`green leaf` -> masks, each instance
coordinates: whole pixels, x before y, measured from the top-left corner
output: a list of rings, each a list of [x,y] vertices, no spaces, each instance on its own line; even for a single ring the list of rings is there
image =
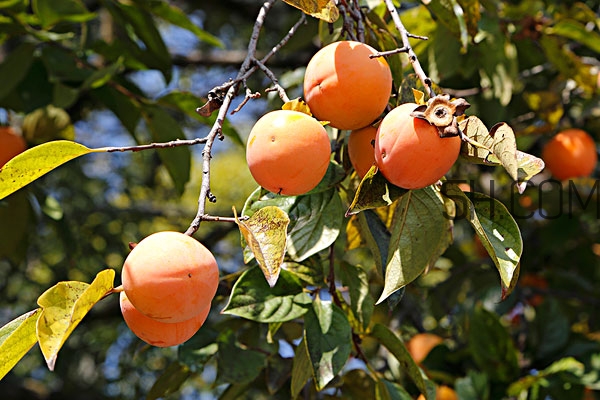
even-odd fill
[[[321,264],[317,262],[310,262],[307,259],[304,263],[287,262],[283,263],[283,269],[299,278],[301,280],[312,286],[319,286],[323,284],[324,280],[323,268]]]
[[[110,110],[114,113],[131,135],[135,137],[135,131],[141,118],[141,114],[139,104],[134,100],[112,87],[107,86],[103,86],[90,91],[90,94],[101,102]]]
[[[295,261],[300,262],[324,249],[328,248],[338,238],[343,222],[343,207],[341,199],[337,190],[333,188],[327,191],[297,197],[288,214],[291,221],[289,229],[289,234],[287,250],[290,257]]]
[[[403,369],[427,400],[435,400],[435,387],[434,383],[428,380],[426,376],[412,358],[405,345],[397,335],[392,332],[389,328],[384,325],[376,323],[370,335],[389,350],[398,361]]]
[[[339,17],[339,12],[333,0],[283,0],[288,4],[300,9],[305,13],[329,23],[335,22]]]
[[[560,38],[548,35],[544,35],[540,38],[539,42],[546,58],[560,73],[562,80],[573,79],[577,85],[578,89],[582,90],[588,94],[594,94],[597,90],[597,73],[594,73],[591,65],[584,63],[581,58],[566,46]]]
[[[506,383],[511,382],[519,375],[518,354],[511,337],[505,328],[500,322],[498,316],[480,307],[476,307],[471,316],[469,323],[468,342],[471,355],[478,367],[494,380]]]
[[[170,364],[156,380],[146,396],[146,400],[155,400],[177,392],[183,383],[190,377],[191,373],[190,369],[184,364],[177,362],[175,362]]]
[[[333,188],[326,191],[299,196],[281,196],[266,192],[259,188],[247,198],[242,212],[243,216],[249,217],[258,210],[267,206],[277,206],[287,213],[291,221],[288,230],[288,237],[287,254],[293,260],[299,262],[328,247],[338,238],[343,222],[343,206],[337,190]]]
[[[537,389],[541,386],[548,386],[548,378],[556,374],[565,373],[569,373],[576,376],[580,376],[584,374],[585,370],[585,365],[579,361],[572,357],[565,357],[554,362],[542,371],[537,371],[536,375],[528,375],[511,384],[507,390],[507,395],[523,397],[528,391]]]
[[[375,400],[411,400],[413,399],[407,391],[401,386],[393,382],[391,382],[385,379],[381,379],[377,381],[375,392]]]
[[[377,172],[377,167],[373,166],[365,175],[361,181],[358,187],[353,200],[345,214],[347,216],[353,215],[365,210],[376,208],[382,206],[389,206],[396,200],[409,191],[406,189],[400,188],[389,183],[381,174]]]
[[[11,259],[16,262],[27,253],[29,238],[30,221],[33,219],[33,212],[27,191],[19,191],[0,201],[0,233],[0,259],[7,258]]]
[[[100,87],[104,85],[112,79],[116,74],[120,73],[123,69],[123,58],[121,57],[109,66],[96,70],[82,83],[81,89],[89,89],[87,88],[95,89]]]
[[[600,53],[600,34],[593,30],[589,29],[582,23],[578,21],[569,19],[562,19],[552,26],[546,29],[547,34],[560,36],[568,38],[578,42],[584,45],[596,53]]]
[[[42,144],[29,149],[13,158],[4,165],[0,170],[0,199],[1,199],[23,187],[49,172],[59,166],[73,159],[85,154],[102,150],[93,150],[75,142],[61,140]]]
[[[266,365],[267,356],[262,352],[246,348],[237,343],[235,338],[235,334],[233,330],[227,330],[220,335],[218,339],[219,349],[217,355],[217,380],[221,383],[226,383],[245,384],[253,381],[259,375]]]
[[[68,281],[60,282],[43,293],[38,299],[38,305],[43,309],[37,321],[37,338],[49,369],[53,370],[59,350],[72,332],[94,305],[110,292],[113,288],[115,270],[107,269],[98,273],[92,284],[75,281]]]
[[[148,105],[143,108],[143,116],[151,133],[153,142],[167,142],[185,138],[185,134],[180,127],[178,122],[169,115],[165,110],[155,106]],[[175,188],[179,194],[183,193],[187,182],[189,181],[191,164],[191,154],[190,149],[185,145],[176,147],[157,150],[160,159],[167,169],[173,181]]]
[[[502,106],[507,106],[510,102],[512,98],[513,92],[517,90],[519,84],[517,52],[516,46],[507,39],[506,34],[497,22],[497,20],[492,20],[488,14],[483,15],[488,17],[483,20],[481,25],[486,27],[488,31],[480,33],[483,40],[478,43],[476,57],[474,61],[477,65],[480,76],[480,87],[484,89],[483,94],[485,98],[490,98],[497,99]]]
[[[361,235],[365,240],[373,256],[376,267],[385,274],[386,262],[388,258],[389,245],[391,236],[386,226],[376,212],[372,210],[367,210],[357,215]]]
[[[41,58],[48,72],[50,82],[67,82],[79,84],[89,78],[93,73],[93,69],[89,68],[85,68],[81,66],[81,62],[73,52],[61,47],[51,46],[46,46],[42,48]]]
[[[140,8],[137,4],[120,2],[106,3],[107,8],[114,17],[116,22],[124,27],[128,35],[122,38],[123,43],[131,52],[137,61],[140,61],[150,69],[157,69],[161,71],[167,81],[170,81],[172,72],[171,70],[172,66],[171,57],[151,14]],[[143,42],[143,45],[138,45],[139,41]]]
[[[222,313],[235,315],[255,321],[264,323],[281,322],[292,320],[305,314],[312,300],[308,294],[303,292],[303,287],[297,278],[289,272],[282,270],[277,284],[271,288],[265,280],[259,268],[251,268],[243,273],[234,284],[230,298]]]
[[[305,339],[302,338],[295,351],[293,362],[291,377],[291,397],[295,399],[311,377],[312,376],[311,371],[312,368],[308,350]]]
[[[452,240],[452,214],[448,212],[447,205],[437,190],[430,186],[424,189],[412,190],[401,198],[397,204],[391,225],[392,229],[388,254],[386,262],[384,290],[376,304],[379,304],[394,292],[408,284],[418,277],[426,268],[434,263],[450,244]]]
[[[370,323],[372,314],[374,309],[374,300],[369,291],[369,282],[367,272],[360,267],[343,262],[340,264],[340,268],[342,283],[347,286],[350,297],[350,303],[352,311],[356,319],[360,322],[362,331],[366,330]]]
[[[490,400],[490,384],[489,379],[486,373],[472,370],[469,370],[466,377],[456,379],[455,384],[455,389],[460,400]]]
[[[20,316],[9,322],[0,329],[0,380],[7,374],[30,349],[34,346],[37,341],[36,330],[36,325],[41,309],[36,309]]]
[[[192,372],[201,372],[205,364],[218,352],[218,345],[216,341],[219,332],[210,328],[209,326],[205,326],[201,329],[190,339],[177,348],[178,354],[178,360],[188,366]]]
[[[75,131],[68,113],[63,109],[50,105],[36,110],[26,115],[23,120],[22,133],[28,143],[41,144],[54,140],[61,139],[73,141],[75,137]]]
[[[2,76],[2,85],[0,85],[0,99],[2,99],[15,89],[28,73],[34,57],[35,44],[24,42],[9,53],[0,65],[0,76]]]
[[[1,0],[0,3],[0,9],[9,8],[11,8],[18,5],[23,5],[24,2],[25,4],[25,0]]]
[[[194,33],[199,40],[213,46],[223,48],[224,46],[223,42],[217,37],[209,33],[195,25],[182,10],[173,5],[163,1],[143,1],[138,3],[158,17],[175,25]]]
[[[332,381],[345,365],[351,352],[351,327],[343,311],[330,301],[323,301],[318,298],[313,302],[313,306],[305,315],[305,328],[304,335],[312,369],[313,377],[318,391],[324,389],[327,384]]]
[[[481,242],[488,252],[499,272],[501,280],[503,299],[511,293],[516,283],[519,273],[519,264],[523,249],[523,243],[519,227],[514,219],[504,205],[496,199],[487,196],[481,193],[472,192],[468,197],[459,188],[448,185],[448,193],[452,193],[450,197],[457,200],[457,215],[467,218],[479,237]]]
[[[535,359],[540,360],[546,359],[557,353],[568,344],[571,331],[569,319],[564,313],[555,299],[549,298],[536,310],[536,318],[531,327],[531,333],[537,337],[537,341],[535,351]]]
[[[235,212],[236,216],[235,220],[246,243],[250,248],[262,271],[270,287],[275,286],[279,276],[281,265],[285,256],[287,229],[290,219],[284,211],[275,206],[268,206],[259,210],[246,220],[240,220]]]
[[[94,18],[97,15],[89,12],[85,6],[84,3],[79,0],[32,0],[32,6],[34,11],[41,21],[43,28],[47,28],[52,26],[61,21],[80,22],[84,22]]]
[[[368,371],[361,369],[354,369],[344,373],[342,379],[343,383],[344,397],[348,399],[372,399],[375,392],[375,381]],[[406,400],[411,400],[410,398]]]

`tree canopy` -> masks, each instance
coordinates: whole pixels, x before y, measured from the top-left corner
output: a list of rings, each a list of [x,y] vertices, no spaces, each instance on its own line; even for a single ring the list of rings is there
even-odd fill
[[[453,0],[432,1],[350,0],[185,1],[141,0],[0,0],[0,126],[11,127],[29,148],[0,167],[0,389],[5,399],[318,398],[434,399],[448,389],[462,399],[593,399],[600,386],[600,320],[594,308],[600,303],[600,208],[597,165],[589,176],[558,180],[544,165],[542,150],[556,133],[571,128],[585,130],[597,144],[600,139],[600,5],[597,1]],[[385,114],[406,102],[420,105],[416,112],[445,135],[461,137],[460,158],[437,183],[413,190],[392,185],[375,165],[360,177],[349,159],[349,130],[337,129],[322,121],[333,149],[324,178],[307,194],[287,196],[260,188],[252,176],[244,154],[251,128],[262,115],[281,108],[310,114],[302,87],[307,64],[316,52],[328,44],[348,40],[370,44],[389,65],[393,83]],[[194,237],[215,254],[221,278],[206,321],[191,339],[176,347],[158,348],[140,341],[125,324],[118,304],[123,264],[134,244],[159,231],[178,231]],[[443,126],[432,122],[439,107],[451,120]],[[433,335],[432,347],[417,343],[424,333]]]

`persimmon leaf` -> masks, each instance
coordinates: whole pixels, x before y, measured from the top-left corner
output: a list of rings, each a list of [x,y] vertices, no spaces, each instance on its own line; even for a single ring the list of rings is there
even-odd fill
[[[282,109],[285,110],[289,110],[301,112],[306,114],[310,116],[312,116],[312,114],[309,107],[306,102],[302,99],[301,98],[297,98],[287,102],[282,105]]]
[[[287,228],[289,224],[290,220],[286,212],[275,206],[268,206],[258,210],[251,217],[246,220],[241,220],[236,216],[236,222],[246,243],[251,250],[259,265],[270,287],[274,287],[278,279],[286,248]]]
[[[104,150],[100,149],[96,150],[90,149],[83,145],[72,141],[62,140],[58,140],[42,144],[31,148],[11,159],[0,170],[0,200],[5,197],[39,178],[59,166],[73,159],[83,155]]]
[[[516,139],[513,131],[507,123],[498,123],[491,128],[489,134],[493,139],[492,152],[498,159],[513,180],[518,180],[518,171],[517,152]]]
[[[453,210],[449,210],[446,202],[436,190],[431,186],[422,189],[413,190],[401,197],[396,206],[391,226],[391,235],[386,263],[384,288],[377,305],[394,293],[414,280],[442,254],[452,241],[451,231]]]
[[[30,349],[34,346],[37,341],[36,332],[36,322],[41,311],[39,308],[20,316],[0,328],[0,380],[4,377]]]
[[[237,279],[228,302],[221,313],[235,315],[262,323],[272,323],[289,321],[305,314],[312,301],[311,297],[303,291],[303,287],[299,279],[290,272],[283,270],[275,286],[271,288],[268,287],[258,268],[251,268],[245,272]]]
[[[372,166],[370,170],[365,175],[359,184],[354,197],[346,213],[347,217],[368,209],[376,208],[382,206],[389,206],[394,201],[409,191],[396,186],[388,182],[378,171],[376,166]]]
[[[388,349],[389,352],[398,360],[404,371],[407,374],[427,400],[435,399],[435,386],[420,369],[411,356],[405,345],[395,333],[390,330],[387,326],[377,323],[372,329],[371,336]]]
[[[314,17],[330,23],[335,22],[339,16],[339,11],[336,6],[334,0],[284,0],[284,2],[301,10],[305,13]]]
[[[482,244],[488,252],[499,272],[501,280],[502,295],[503,299],[511,293],[515,286],[519,275],[519,264],[522,251],[523,243],[519,227],[505,206],[500,201],[477,192],[471,192],[468,196],[454,184],[448,184],[445,189],[444,195],[454,200],[457,209],[456,214],[468,219],[470,223],[475,230]]]
[[[38,299],[38,305],[43,309],[37,321],[37,338],[49,369],[53,370],[59,350],[75,328],[87,314],[92,307],[113,289],[115,270],[107,269],[98,273],[92,284],[76,281],[67,281],[59,282],[41,295]]]

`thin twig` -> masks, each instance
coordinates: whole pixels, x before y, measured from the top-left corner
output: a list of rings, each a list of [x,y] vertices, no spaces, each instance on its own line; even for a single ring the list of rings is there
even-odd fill
[[[407,49],[406,52],[414,70],[426,89],[429,97],[434,97],[435,93],[432,87],[432,81],[425,73],[416,55],[409,42],[409,37],[416,37],[408,32],[401,21],[398,12],[394,5],[392,0],[384,0],[388,10],[396,27],[400,34],[402,41],[403,47]],[[425,40],[425,37],[419,37],[419,39]]]
[[[205,136],[204,138],[199,138],[188,140],[184,140],[178,139],[173,141],[167,142],[146,144],[142,145],[129,146],[117,147],[106,147],[95,149],[95,151],[116,152],[136,152],[145,150],[156,149],[170,148],[182,146],[191,146],[204,143],[208,140]]]
[[[272,71],[267,67],[260,61],[256,59],[252,60],[256,66],[257,65],[273,83],[275,85],[267,91],[276,91],[283,102],[286,103],[290,101],[283,87],[280,85],[278,80]]]

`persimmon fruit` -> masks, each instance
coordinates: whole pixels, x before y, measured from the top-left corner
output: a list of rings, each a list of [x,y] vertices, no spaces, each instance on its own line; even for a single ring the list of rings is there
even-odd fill
[[[424,119],[412,117],[411,113],[418,105],[413,103],[405,103],[391,110],[383,119],[379,125],[375,143],[375,159],[379,170],[390,183],[406,189],[420,189],[435,183],[447,173],[458,158],[462,140],[457,136],[440,138],[437,128]]]
[[[352,130],[362,128],[370,124],[380,116],[387,106],[391,94],[392,82],[392,76],[390,68],[386,60],[382,57],[369,58],[378,52],[372,47],[364,43],[353,41],[339,41],[330,44],[319,50],[311,59],[306,68],[303,85],[304,93],[304,98],[314,116],[321,121],[328,121],[331,126],[339,129]]]
[[[174,323],[166,323],[151,318],[145,315],[135,308],[127,297],[126,293],[123,290],[120,294],[120,307],[124,320],[131,331],[139,338],[152,346],[161,347],[166,347],[175,346],[183,343],[189,339],[198,331],[205,321],[210,311],[210,305],[208,305],[195,316],[188,320]]]
[[[361,178],[363,178],[375,162],[374,149],[374,143],[377,131],[376,127],[370,125],[368,126],[351,132],[348,139],[348,152],[350,161],[357,174]]]
[[[442,337],[432,333],[418,333],[412,337],[406,344],[407,349],[416,363],[419,364],[424,360],[432,349],[443,342]]]
[[[289,110],[278,110],[267,113],[254,124],[247,141],[246,154],[247,162],[250,172],[257,183],[271,192],[283,195],[301,195],[315,188],[325,175],[330,161],[331,147],[328,135],[322,124],[314,118],[302,112]]]
[[[0,168],[5,164],[11,159],[22,152],[26,150],[26,143],[22,136],[18,135],[12,127],[8,126],[0,126]]]
[[[593,138],[585,131],[577,128],[571,128],[562,131],[553,136],[545,145],[542,151],[542,156],[545,166],[556,179],[561,180],[565,180],[578,177],[583,177],[591,175],[595,168],[598,160],[596,145]]]
[[[203,245],[192,237],[178,232],[165,231],[155,233],[145,238],[135,246],[125,260],[122,271],[122,284],[124,291],[131,302],[141,313],[160,322],[171,323],[180,322],[192,319],[209,306],[216,292],[219,280],[219,273],[217,263],[212,253]]]

